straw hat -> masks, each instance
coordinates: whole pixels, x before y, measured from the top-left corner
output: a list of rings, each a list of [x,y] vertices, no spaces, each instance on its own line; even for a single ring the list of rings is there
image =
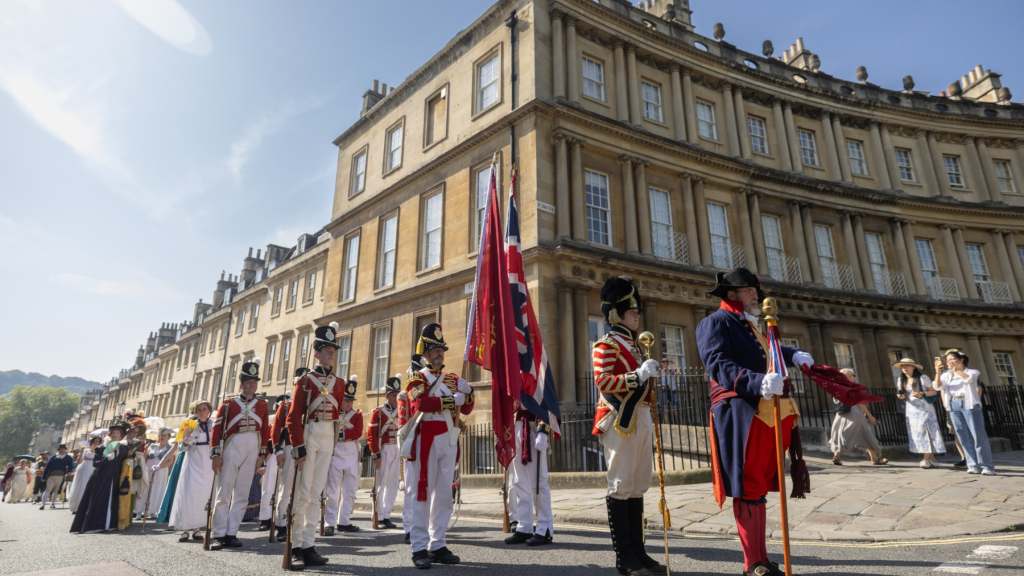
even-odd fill
[[[912,359],[908,357],[904,357],[897,362],[893,364],[893,367],[900,368],[905,365],[915,366],[918,370],[924,370],[923,366]]]

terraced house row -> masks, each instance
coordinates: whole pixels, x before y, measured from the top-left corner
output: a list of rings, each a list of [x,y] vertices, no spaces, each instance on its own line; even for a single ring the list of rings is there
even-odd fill
[[[590,344],[603,332],[598,289],[608,274],[628,274],[639,282],[646,302],[646,327],[660,336],[656,352],[680,367],[699,365],[692,335],[697,322],[717,304],[706,295],[716,272],[743,265],[757,272],[781,301],[784,333],[826,363],[853,367],[874,387],[892,386],[892,360],[909,355],[925,361],[948,346],[966,349],[988,384],[1017,385],[1024,356],[1024,107],[1014,101],[997,73],[978,65],[937,95],[918,91],[909,75],[896,90],[874,84],[863,66],[845,81],[799,38],[777,53],[769,40],[755,53],[730,44],[721,24],[708,37],[693,30],[690,2],[675,0],[507,0],[499,1],[393,89],[375,80],[365,95],[360,118],[337,137],[338,165],[332,213],[319,242],[247,285],[243,277],[227,302],[217,302],[159,342],[107,392],[107,403],[134,402],[159,413],[179,414],[185,398],[209,396],[247,353],[261,354],[277,367],[265,390],[282,390],[281,369],[294,366],[312,322],[339,321],[344,337],[339,372],[360,374],[363,404],[375,404],[386,376],[405,369],[420,325],[439,320],[452,347],[448,366],[459,370],[491,158],[499,158],[499,185],[505,197],[514,161],[525,267],[562,401],[570,408],[590,402]],[[289,294],[291,277],[305,286],[309,269],[319,269],[312,305],[292,320],[271,314],[277,287]],[[236,322],[255,303],[259,320],[252,334]],[[178,354],[195,346],[202,352],[187,352],[191,370],[177,369]],[[466,367],[466,378],[481,383],[488,376]],[[474,414],[487,419],[486,393]]]

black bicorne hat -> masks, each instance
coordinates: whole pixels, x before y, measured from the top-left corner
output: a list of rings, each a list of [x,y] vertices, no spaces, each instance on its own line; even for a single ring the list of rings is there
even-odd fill
[[[247,380],[260,380],[259,369],[261,362],[259,358],[254,358],[249,361],[243,363],[239,375],[240,382],[243,382]]]
[[[621,276],[607,278],[600,292],[602,312],[608,322],[615,324],[621,322],[622,315],[628,310],[633,309],[642,310],[642,305],[638,289],[630,278]]]
[[[439,348],[447,351],[448,347],[444,340],[440,323],[431,323],[423,327],[417,345],[416,353],[421,355],[431,350]]]
[[[320,326],[315,329],[314,349],[318,351],[326,347],[341,348],[337,341],[337,334],[339,326],[335,321],[326,326]]]
[[[759,301],[763,300],[765,296],[760,284],[758,277],[752,272],[744,267],[740,267],[730,272],[726,273],[719,272],[716,276],[716,286],[707,294],[719,297],[721,299],[726,299],[727,291],[748,287],[754,287],[757,291]]]

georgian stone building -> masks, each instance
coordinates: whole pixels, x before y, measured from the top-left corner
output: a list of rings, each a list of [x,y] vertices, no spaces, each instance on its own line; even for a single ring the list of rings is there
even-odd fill
[[[875,85],[862,67],[850,81],[829,74],[800,38],[778,55],[768,41],[756,55],[729,43],[720,24],[711,39],[693,30],[689,1],[656,0],[633,5],[621,0],[506,0],[497,3],[394,89],[373,81],[359,119],[337,138],[338,166],[322,321],[337,320],[345,334],[341,371],[361,374],[371,403],[387,375],[406,369],[419,325],[439,319],[451,348],[447,365],[478,381],[482,375],[460,364],[489,159],[498,154],[502,198],[515,160],[526,272],[564,403],[589,399],[590,344],[603,330],[598,292],[607,274],[629,274],[639,282],[646,302],[646,327],[659,335],[658,352],[680,366],[698,365],[693,328],[718,303],[706,295],[716,272],[743,264],[763,276],[768,291],[780,299],[783,333],[825,363],[856,367],[865,383],[891,386],[891,360],[908,354],[924,362],[946,347],[963,347],[989,383],[1014,383],[1024,364],[1024,225],[1024,106],[1012,102],[996,73],[978,66],[938,95],[916,91],[909,76],[898,90]]]

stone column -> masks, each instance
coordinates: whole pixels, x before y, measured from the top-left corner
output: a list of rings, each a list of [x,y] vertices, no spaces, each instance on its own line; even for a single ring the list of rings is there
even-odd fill
[[[836,180],[843,179],[834,133],[831,116],[828,112],[822,112],[821,120],[823,131],[823,144],[825,152],[825,158],[832,178]]]
[[[682,73],[682,82],[684,111],[686,120],[687,139],[692,143],[698,143],[698,136],[695,105],[693,93],[691,71],[687,68],[683,68]]]
[[[572,221],[573,239],[587,241],[587,233],[584,215],[584,181],[582,163],[582,144],[580,140],[574,138],[570,140],[571,158],[571,187]]]
[[[681,178],[683,198],[683,204],[685,219],[685,226],[687,242],[687,248],[689,264],[698,266],[702,265],[699,230],[697,225],[699,207],[696,202],[693,187],[692,177],[685,173]]]
[[[860,329],[863,346],[871,372],[879,378],[878,385],[871,388],[885,388],[890,382],[892,378],[887,356],[883,352],[880,356],[878,352],[878,342],[877,329],[869,327],[861,327]]]
[[[563,401],[579,402],[575,385],[576,379],[575,369],[576,365],[573,358],[575,343],[578,339],[574,332],[573,293],[571,288],[563,285],[558,287],[559,347],[560,356],[559,363],[559,376],[561,383],[559,392]]]
[[[857,251],[859,258],[860,267],[864,278],[864,287],[873,286],[873,278],[871,275],[871,270],[870,261],[868,257],[865,232],[863,226],[863,217],[859,214],[855,214],[853,218],[854,232]]]
[[[1004,244],[1008,254],[1016,283],[1021,294],[1024,296],[1024,263],[1022,263],[1016,243],[1014,239],[1014,233],[1004,230],[1003,237]]]
[[[852,182],[852,178],[846,148],[846,141],[841,121],[838,115],[832,115],[831,119],[833,126],[833,132],[836,143],[837,158],[840,168],[843,181]]]
[[[759,198],[761,196],[756,192],[751,191],[747,195],[747,200],[749,204],[751,226],[752,224],[754,246],[760,272],[765,275],[769,270],[766,249],[764,237]],[[783,274],[785,274],[785,263],[783,263]],[[785,280],[785,277],[775,279],[778,280]]]
[[[630,123],[637,125],[641,125],[642,119],[639,91],[639,81],[637,69],[635,48],[631,45],[626,46],[626,56],[629,105]]]
[[[707,206],[704,190],[704,180],[700,178],[693,179],[695,206],[698,224],[700,260],[705,265],[710,266],[712,262],[711,255],[710,233]]]
[[[858,290],[864,289],[867,283],[866,275],[871,271],[865,271],[861,269],[857,246],[855,239],[851,214],[845,210],[840,212],[841,216],[841,225],[843,237],[843,241],[846,246],[848,259],[853,270],[854,274],[855,285]]]
[[[827,357],[822,337],[821,324],[818,322],[808,322],[807,327],[810,339],[810,351],[813,356],[828,364],[835,365],[832,363],[827,361]]]
[[[734,107],[736,116],[737,135],[740,147],[742,157],[748,159],[752,156],[751,144],[747,127],[747,123],[744,100],[741,87],[736,87],[733,93],[735,103]]]
[[[565,97],[566,73],[565,69],[566,55],[564,39],[564,33],[562,13],[558,11],[553,11],[551,15],[552,39],[553,79],[553,94],[556,99]]]
[[[816,245],[814,233],[814,228],[810,205],[802,205],[800,209],[804,239],[810,262],[810,269],[812,274],[813,282],[819,284],[823,284],[823,276]]]
[[[622,122],[629,122],[629,108],[627,75],[624,46],[621,42],[616,42],[614,46],[615,84],[616,105],[617,119]]]
[[[572,358],[575,362],[575,371],[576,377],[575,384],[577,402],[586,402],[594,391],[590,389],[594,386],[592,382],[588,383],[586,377],[592,374],[592,352],[589,347],[588,328],[588,309],[587,302],[588,292],[586,288],[577,287],[573,291],[573,304],[574,330],[575,338]]]
[[[962,228],[957,227],[953,229],[952,233],[957,256],[959,260],[960,265],[967,292],[972,299],[979,299],[979,294],[976,286],[973,280],[973,272],[966,251]]]
[[[793,171],[802,173],[803,167],[800,151],[799,140],[792,112],[792,107],[788,101],[783,105],[784,119],[784,123],[790,158],[791,158]]]
[[[994,201],[1002,201],[1002,197],[994,171],[994,163],[984,139],[972,139],[976,145],[982,172],[984,176],[984,180],[988,186],[990,198]]]
[[[882,147],[882,153],[885,159],[887,171],[892,188],[897,189],[901,187],[901,181],[899,174],[896,158],[895,148],[889,131],[887,127],[883,125],[880,128]],[[915,170],[920,174],[920,168],[914,166]]]
[[[914,156],[914,160],[919,163],[918,176],[919,180],[931,194],[939,196],[944,194],[943,188],[940,181],[936,179],[937,170],[933,163],[934,158],[928,141],[923,131],[916,131],[917,152]]]
[[[999,374],[995,366],[994,355],[990,336],[980,336],[979,340],[982,358],[982,364],[988,372],[988,379],[984,382],[989,386],[1000,385],[1000,381]]]
[[[834,341],[832,335],[833,322],[822,322],[820,326],[822,349],[823,347],[825,362],[831,366],[836,366],[837,362]]]
[[[974,334],[969,334],[967,337],[967,353],[971,360],[971,367],[977,369],[981,372],[981,380],[990,385],[993,381],[991,376],[995,372],[988,367],[992,363],[991,354],[986,356],[982,349],[979,336]]]
[[[984,173],[980,158],[976,138],[969,136],[966,139],[966,147],[968,164],[964,167],[970,172],[971,176],[967,183],[977,188],[981,201],[992,200],[993,196],[989,184],[988,175]]]
[[[927,360],[930,358],[929,349],[927,338],[924,332],[916,329],[913,333],[916,349],[915,353],[917,361],[927,368],[933,363]]]
[[[568,97],[571,102],[579,103],[580,99],[580,72],[579,55],[577,49],[576,23],[574,18],[568,17],[566,20],[566,70],[568,77]]]
[[[780,159],[783,170],[789,171],[793,171],[793,163],[790,155],[791,149],[787,137],[788,130],[786,126],[781,102],[778,100],[773,101],[773,121],[775,129],[774,133],[776,137],[775,148]]]
[[[572,237],[571,219],[572,211],[572,204],[570,200],[570,192],[567,138],[562,134],[555,133],[555,150],[556,156],[555,161],[556,183],[556,238]]]
[[[929,371],[932,371],[931,367],[934,363],[934,357],[940,355],[942,351],[940,345],[939,340],[937,335],[933,333],[927,333],[926,337],[928,345],[928,354],[926,357],[919,360]],[[931,373],[930,376],[934,376]]]
[[[897,258],[900,267],[902,271],[906,271],[911,270],[910,261],[907,247],[905,242],[902,222],[898,219],[893,219],[890,221],[892,242],[896,248]],[[911,278],[904,278],[907,291],[910,294],[915,292],[915,287]]]
[[[741,235],[744,250],[745,262],[746,267],[756,274],[760,273],[751,230],[751,222],[749,210],[746,196],[748,192],[744,189],[738,189],[735,196],[737,205],[739,212]]]
[[[902,228],[904,237],[903,240],[909,257],[911,272],[913,293],[922,296],[927,295],[927,288],[922,274],[920,258],[917,250],[915,237],[913,231],[913,225],[911,221],[904,221]]]
[[[799,203],[790,200],[789,204],[789,220],[792,231],[792,240],[788,245],[796,247],[797,254],[801,267],[801,277],[804,282],[809,282],[813,281],[813,271],[810,259],[810,248],[807,244],[802,222]]]
[[[732,86],[725,82],[722,87],[722,96],[725,107],[725,141],[727,145],[727,153],[734,156],[740,155],[736,122],[735,104],[732,92]]]
[[[639,253],[639,248],[637,224],[638,215],[636,193],[634,181],[633,158],[624,155],[619,157],[622,176],[623,196],[624,204],[625,244],[627,253],[634,254]]]
[[[889,163],[894,162],[885,150],[881,135],[880,124],[873,121],[870,125],[870,129],[872,141],[873,157],[875,168],[880,184],[883,189],[894,189],[893,183],[899,181],[890,179],[890,174]]]
[[[1002,280],[1008,283],[1012,296],[1014,302],[1021,302],[1021,293],[1016,283],[1012,265],[1003,237],[1004,231],[998,230],[992,231],[992,239],[995,246],[996,252],[999,262],[1002,276]]]
[[[642,329],[652,332],[655,336],[654,343],[651,348],[651,353],[650,357],[654,359],[660,359],[661,356],[659,332],[659,319],[657,302],[651,299],[645,299],[643,312],[644,318],[644,325]]]
[[[643,160],[638,160],[634,162],[634,168],[636,172],[636,193],[637,215],[639,219],[638,226],[640,250],[642,254],[648,255],[652,254],[652,241],[651,218],[649,191],[646,178],[646,164],[648,163]]]
[[[938,148],[934,133],[928,131],[927,136],[927,147],[928,153],[932,161],[935,176],[938,187],[939,194],[943,196],[952,196],[952,191],[945,171],[943,158]]]
[[[671,81],[670,97],[673,122],[673,135],[676,140],[685,140],[686,136],[686,132],[683,105],[683,100],[679,64],[673,64],[670,69]]]
[[[974,286],[973,281],[965,282],[965,276],[960,261],[956,244],[952,232],[952,228],[947,225],[941,225],[940,228],[942,233],[946,261],[951,268],[950,272],[956,283],[960,296],[965,297],[971,293],[966,285]],[[974,292],[974,299],[977,295],[976,288],[973,288]]]

